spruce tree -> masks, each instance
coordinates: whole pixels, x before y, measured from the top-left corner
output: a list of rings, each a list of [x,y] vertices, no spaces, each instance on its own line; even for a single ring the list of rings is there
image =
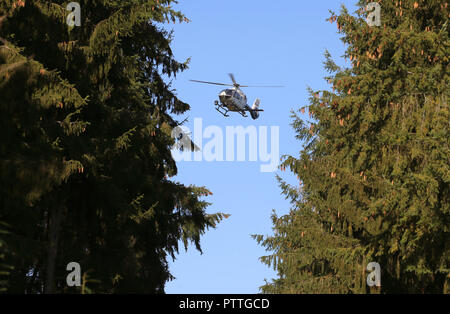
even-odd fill
[[[8,226],[1,222],[0,223],[0,292],[4,292],[7,291],[8,285],[8,280],[10,273],[10,271],[14,269],[12,265],[5,264],[5,261],[9,252],[4,239],[4,235],[8,234],[7,228]]]
[[[9,277],[8,291],[18,293],[138,292],[163,293],[165,283],[171,278],[167,258],[175,258],[181,240],[186,249],[190,241],[200,250],[200,236],[222,218],[222,214],[207,215],[205,209],[209,204],[201,198],[211,194],[205,187],[186,186],[169,178],[178,172],[170,151],[173,144],[172,130],[181,123],[175,117],[189,110],[189,105],[179,100],[164,76],[171,78],[187,67],[187,62],[176,62],[170,47],[172,35],[161,27],[160,23],[188,21],[183,14],[172,9],[173,0],[148,1],[140,0],[80,0],[81,26],[68,26],[67,21],[67,1],[35,1],[1,0],[0,5],[0,40],[0,118],[2,131],[0,137],[0,219],[11,226],[10,234],[5,239],[11,252],[9,262],[15,266]],[[66,265],[70,262],[79,262],[83,275],[82,289],[66,286]]]
[[[352,63],[349,68],[338,68],[327,51],[325,66],[330,75],[325,78],[333,90],[311,90],[310,104],[293,113],[293,127],[304,144],[299,157],[286,156],[281,166],[282,170],[287,168],[299,177],[299,188],[289,185],[279,178],[282,191],[293,202],[290,214],[280,217],[273,215],[274,235],[266,237],[260,235],[254,236],[271,254],[261,258],[262,262],[274,267],[278,272],[278,277],[261,288],[265,293],[448,293],[450,271],[449,140],[449,115],[447,102],[449,94],[449,10],[446,1],[433,0],[421,1],[417,0],[395,1],[377,1],[381,6],[381,26],[370,26],[366,21],[366,6],[370,1],[358,1],[359,9],[352,16],[344,6],[338,16],[333,11],[328,21],[336,23],[342,40],[347,46],[345,57]],[[369,288],[366,284],[368,262],[378,262],[381,267],[381,288]],[[310,119],[305,119],[303,114],[309,110]]]

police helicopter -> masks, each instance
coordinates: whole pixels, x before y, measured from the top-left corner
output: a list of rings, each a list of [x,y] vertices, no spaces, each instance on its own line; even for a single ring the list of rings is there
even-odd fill
[[[261,87],[265,88],[280,87],[284,86],[255,86],[241,85],[236,82],[234,75],[230,73],[229,75],[233,84],[228,84],[204,81],[194,80],[189,80],[193,82],[209,84],[225,86],[232,86],[233,88],[229,89],[225,89],[220,92],[218,96],[219,100],[214,100],[215,109],[219,112],[226,117],[229,117],[228,112],[237,112],[243,116],[243,117],[247,117],[246,112],[250,112],[252,119],[257,119],[259,116],[259,112],[264,110],[260,109],[259,110],[260,100],[259,98],[256,99],[251,108],[247,103],[247,98],[243,91],[239,88],[244,87]]]

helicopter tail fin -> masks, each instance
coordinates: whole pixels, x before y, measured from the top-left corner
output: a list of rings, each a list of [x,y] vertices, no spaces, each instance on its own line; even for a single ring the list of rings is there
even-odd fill
[[[260,103],[260,99],[258,97],[254,102],[250,112],[252,119],[256,120],[259,116],[259,112],[258,111]]]

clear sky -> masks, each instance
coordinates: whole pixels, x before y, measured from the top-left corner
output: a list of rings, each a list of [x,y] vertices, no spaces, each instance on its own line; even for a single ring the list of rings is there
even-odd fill
[[[329,17],[329,9],[338,12],[342,3],[353,13],[357,1],[311,1],[289,0],[279,1],[257,0],[181,0],[175,7],[184,13],[192,22],[165,26],[174,30],[173,51],[177,60],[181,61],[192,58],[188,69],[171,82],[179,98],[191,105],[191,111],[180,118],[188,118],[187,126],[193,131],[194,118],[202,118],[203,127],[216,126],[225,131],[226,126],[279,126],[279,145],[280,155],[287,154],[297,156],[302,147],[291,127],[290,110],[308,105],[307,86],[316,89],[329,88],[323,77],[327,75],[323,68],[325,48],[329,50],[338,65],[344,65],[343,55],[345,48],[339,37],[335,25],[324,20]],[[279,216],[288,213],[290,205],[280,193],[275,174],[279,173],[292,184],[299,184],[293,176],[278,172],[264,173],[260,171],[261,162],[229,162],[194,162],[180,161],[178,165],[179,175],[173,179],[188,184],[206,186],[214,195],[204,198],[213,204],[207,209],[209,213],[222,212],[232,215],[221,222],[216,229],[208,230],[202,239],[203,256],[191,246],[187,253],[182,250],[175,261],[170,263],[170,271],[177,278],[166,285],[166,293],[258,293],[265,280],[275,278],[275,272],[259,261],[259,257],[267,253],[251,238],[251,234],[272,234],[271,214],[274,209]],[[281,89],[244,88],[250,105],[257,96],[261,99],[261,107],[264,111],[258,120],[242,117],[236,113],[231,113],[229,118],[222,117],[214,108],[213,104],[222,88],[218,86],[193,83],[191,79],[229,83],[228,73],[234,73],[238,83],[252,85],[286,85]]]

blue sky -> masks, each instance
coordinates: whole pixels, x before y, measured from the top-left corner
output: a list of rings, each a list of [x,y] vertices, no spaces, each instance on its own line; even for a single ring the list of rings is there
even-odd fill
[[[177,60],[182,61],[191,58],[189,69],[178,75],[171,83],[179,98],[191,105],[191,111],[180,118],[189,118],[187,125],[192,131],[194,118],[202,118],[203,127],[216,125],[225,131],[225,126],[279,126],[279,145],[280,155],[287,154],[297,156],[302,147],[291,127],[290,110],[308,105],[307,86],[316,89],[329,88],[323,77],[327,75],[323,68],[324,50],[328,49],[338,65],[344,65],[343,55],[345,48],[337,33],[336,25],[325,21],[329,16],[329,9],[338,12],[342,3],[353,13],[355,1],[322,1],[212,0],[181,1],[175,8],[183,12],[192,22],[165,26],[174,30],[173,51]],[[216,229],[209,230],[202,238],[202,255],[191,246],[187,253],[182,250],[175,261],[170,263],[170,271],[177,278],[166,285],[166,293],[258,293],[265,280],[276,277],[276,273],[257,259],[268,253],[251,238],[251,234],[272,235],[271,213],[274,209],[279,216],[289,212],[290,205],[281,194],[275,176],[279,172],[266,173],[260,172],[260,162],[190,162],[182,161],[178,163],[179,173],[174,179],[183,183],[207,187],[214,194],[204,199],[213,204],[208,209],[208,213],[221,212],[232,214],[229,218],[221,222]],[[257,96],[261,99],[261,108],[265,110],[257,121],[231,113],[229,118],[222,117],[214,108],[213,103],[222,88],[218,86],[193,83],[191,79],[229,83],[228,73],[233,73],[239,83],[253,85],[286,85],[281,89],[263,89],[249,88],[244,90],[250,105]],[[283,172],[282,177],[292,184],[298,184],[296,178]]]

